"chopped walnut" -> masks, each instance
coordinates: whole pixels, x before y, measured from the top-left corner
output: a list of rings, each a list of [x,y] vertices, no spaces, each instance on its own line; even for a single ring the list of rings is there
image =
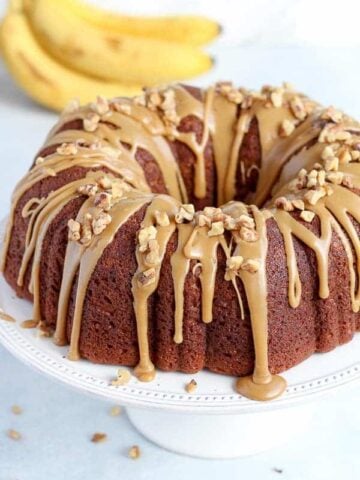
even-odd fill
[[[25,329],[37,328],[36,327],[38,326],[39,322],[38,320],[30,319],[28,320],[26,320],[21,323],[21,327]]]
[[[39,321],[38,324],[38,336],[41,337],[51,337],[52,333],[52,329],[42,321]]]
[[[273,105],[273,106],[277,108],[282,106],[283,104],[283,89],[281,88],[275,88],[270,94],[270,99]]]
[[[81,228],[80,243],[84,245],[85,246],[89,245],[93,237],[92,224],[93,216],[89,213],[85,213],[85,214],[82,221]]]
[[[239,89],[235,88],[231,82],[219,82],[216,86],[221,95],[231,102],[235,103],[236,104],[241,104],[244,98],[243,94]]]
[[[251,273],[255,273],[259,270],[260,266],[260,264],[258,260],[252,259],[247,259],[245,260],[244,260],[241,266],[241,270],[247,271],[247,272]]]
[[[312,205],[316,205],[317,202],[322,198],[326,196],[326,192],[324,188],[318,188],[320,189],[310,190],[304,194],[304,198],[306,201]]]
[[[109,103],[107,99],[102,96],[97,96],[96,102],[92,103],[91,106],[92,110],[101,116],[104,115],[110,111]]]
[[[244,260],[242,256],[232,256],[227,259],[226,264],[225,280],[229,281],[233,279],[234,275],[238,273]]]
[[[51,168],[43,167],[41,171],[44,174],[48,176],[56,177],[54,176],[56,176],[56,172],[55,170]]]
[[[154,217],[155,215],[155,220],[158,226],[163,227],[169,226],[170,224],[169,216],[168,216],[166,212],[160,211],[156,211]]]
[[[153,266],[159,265],[161,260],[160,257],[159,253],[159,249],[158,242],[155,240],[153,240],[157,246],[157,248],[155,249],[151,249],[150,247],[150,252],[146,255],[144,260],[146,265],[150,267]]]
[[[337,141],[345,141],[351,139],[351,133],[347,131],[339,124],[329,124],[324,127],[320,133],[318,140],[321,143],[333,143]]]
[[[92,229],[94,234],[96,235],[100,235],[112,221],[112,216],[107,213],[102,211],[97,214],[97,215],[92,221]]]
[[[155,283],[156,273],[155,268],[150,268],[138,274],[138,283],[140,287],[145,287]]]
[[[352,188],[354,187],[352,180],[349,176],[344,176],[343,180],[342,181],[342,185],[346,187],[351,189]]]
[[[295,123],[288,120],[286,118],[281,124],[279,128],[279,135],[282,137],[287,137],[291,135],[295,129]]]
[[[78,111],[80,107],[80,103],[78,99],[76,98],[70,100],[63,110],[62,114],[69,114],[74,113]]]
[[[98,187],[96,184],[92,184],[90,183],[88,184],[87,184],[79,186],[78,191],[78,192],[82,194],[90,197],[96,195],[96,194],[98,191]]]
[[[343,172],[338,171],[336,172],[329,172],[326,177],[326,179],[330,182],[334,184],[339,185],[342,183],[344,175]]]
[[[196,222],[198,226],[202,227],[206,226],[210,227],[211,225],[211,218],[203,214],[199,213],[196,216]]]
[[[254,229],[255,227],[255,223],[254,219],[250,216],[246,214],[241,214],[236,220],[238,226],[245,227],[250,229]]]
[[[295,209],[299,210],[303,210],[305,209],[305,205],[303,200],[299,199],[294,199],[293,201],[292,199],[292,204]]]
[[[289,212],[294,210],[294,206],[293,206],[292,202],[285,197],[283,196],[284,197],[280,197],[275,200],[275,207],[283,210]]]
[[[333,145],[327,145],[323,150],[321,156],[322,159],[324,160],[331,159],[337,156]]]
[[[96,113],[89,113],[83,120],[83,126],[85,131],[92,132],[96,131],[97,128],[100,120],[100,116]]]
[[[338,158],[334,156],[335,157],[329,157],[324,160],[324,168],[326,172],[333,171],[337,171],[339,167],[339,160]]]
[[[315,215],[315,213],[311,211],[307,210],[303,210],[300,214],[300,218],[307,222],[311,223]]]
[[[11,439],[17,441],[21,440],[22,436],[19,432],[13,429],[9,429],[8,431],[7,429],[7,436]]]
[[[74,143],[63,143],[63,144],[57,147],[56,152],[61,155],[65,156],[76,155],[76,154],[78,151],[77,145]]]
[[[134,460],[138,459],[141,455],[141,452],[139,446],[135,445],[129,449],[128,455],[129,457],[130,458]]]
[[[157,233],[157,229],[153,226],[149,226],[143,228],[139,230],[138,234],[139,250],[141,252],[146,252],[148,249],[149,244],[148,246],[150,240],[152,240],[156,239]]]
[[[128,104],[117,102],[113,102],[111,105],[111,106],[115,111],[126,114],[126,115],[130,115],[131,111],[131,106]]]
[[[179,212],[175,215],[175,219],[176,223],[180,224],[184,222],[185,220],[188,221],[192,221],[194,217],[195,213],[195,208],[193,204],[182,204],[179,209]]]
[[[321,118],[325,120],[329,120],[335,123],[339,123],[342,121],[343,117],[343,113],[340,111],[331,106],[325,110],[321,116]]]
[[[209,231],[208,232],[208,236],[210,237],[222,235],[224,232],[224,226],[223,222],[219,221],[215,222],[213,222]]]
[[[100,192],[95,196],[94,201],[94,205],[99,208],[105,211],[109,211],[111,209],[112,203],[112,195],[106,192]]]
[[[94,433],[91,439],[91,442],[96,443],[102,443],[106,441],[107,439],[107,434],[103,433],[95,432],[97,433]]]
[[[110,176],[105,175],[98,179],[98,184],[102,189],[107,190],[111,189],[113,185],[114,180],[109,177]]]
[[[21,407],[17,405],[13,405],[11,408],[11,410],[13,414],[18,415],[22,414],[23,411]]]
[[[127,384],[130,380],[131,376],[128,370],[124,369],[118,369],[116,379],[112,380],[111,383],[112,386],[121,386]]]
[[[339,152],[339,162],[342,164],[346,164],[350,162],[351,162],[352,158],[350,151],[346,148]]]
[[[290,101],[290,108],[292,113],[295,117],[296,118],[301,121],[305,119],[307,115],[304,103],[302,99],[298,96],[296,94]]]
[[[69,230],[68,237],[70,241],[79,241],[81,236],[80,233],[81,229],[81,225],[79,222],[72,219],[71,218],[68,222],[68,228]]]
[[[188,383],[186,384],[185,389],[187,392],[188,393],[192,394],[193,392],[194,394],[197,388],[197,382],[193,379]]]
[[[109,412],[110,416],[115,417],[115,416],[119,416],[122,412],[122,408],[119,406],[115,406],[111,407],[111,408]]]

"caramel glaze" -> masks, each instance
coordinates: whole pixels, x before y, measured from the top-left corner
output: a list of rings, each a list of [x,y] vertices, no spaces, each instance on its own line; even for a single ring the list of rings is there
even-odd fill
[[[228,259],[239,258],[253,261],[252,268],[230,269],[228,279],[236,291],[242,319],[244,315],[243,300],[237,286],[237,278],[242,282],[250,314],[255,354],[255,367],[252,375],[238,379],[236,386],[239,393],[256,400],[267,400],[278,397],[286,388],[285,379],[270,373],[268,362],[267,278],[266,271],[267,245],[267,219],[275,219],[284,241],[288,273],[288,299],[291,307],[296,308],[301,300],[301,285],[293,240],[295,236],[316,254],[320,298],[328,298],[328,263],[332,232],[337,232],[347,255],[351,281],[349,285],[353,311],[358,313],[360,304],[360,242],[350,216],[360,223],[360,168],[358,150],[359,125],[349,118],[321,108],[305,97],[287,88],[274,89],[267,86],[259,94],[219,84],[204,91],[199,100],[182,86],[172,86],[165,90],[148,92],[140,99],[116,99],[108,103],[100,98],[99,103],[65,112],[46,140],[44,150],[63,144],[76,145],[76,151],[68,152],[54,151],[38,161],[15,189],[2,258],[2,269],[4,269],[17,204],[26,191],[39,181],[74,166],[82,166],[88,169],[87,176],[67,184],[43,197],[30,199],[21,212],[28,222],[24,253],[17,283],[22,286],[27,268],[31,265],[31,280],[29,288],[34,297],[34,319],[41,321],[39,271],[42,243],[49,226],[65,204],[81,195],[78,189],[89,184],[96,185],[103,173],[90,171],[96,168],[106,168],[110,179],[120,178],[127,187],[119,198],[108,210],[112,220],[100,234],[95,234],[87,244],[69,240],[66,251],[54,338],[59,345],[66,344],[66,321],[75,275],[79,275],[71,333],[69,359],[79,359],[79,342],[83,307],[88,285],[97,263],[117,232],[133,214],[147,206],[140,230],[156,227],[156,259],[146,256],[139,242],[136,249],[137,270],[133,277],[132,290],[140,360],[134,372],[143,381],[153,380],[155,373],[148,342],[148,299],[156,290],[167,245],[173,235],[177,234],[177,247],[171,258],[172,277],[175,295],[174,342],[180,344],[183,340],[184,286],[191,262],[195,260],[200,271],[202,322],[211,323],[217,264],[217,249],[222,249]],[[186,145],[196,157],[194,172],[194,196],[201,199],[206,196],[205,149],[211,137],[216,168],[217,198],[222,214],[235,221],[243,214],[253,221],[253,239],[244,238],[236,227],[210,232],[211,224],[204,224],[196,220],[198,214],[178,219],[182,204],[189,202],[180,169],[168,143],[176,140]],[[262,156],[256,193],[249,193],[246,204],[233,201],[236,187],[236,172],[239,166],[245,183],[249,175],[239,154],[244,137],[254,117],[258,123]],[[136,155],[138,148],[148,151],[156,161],[170,196],[152,194]],[[294,206],[287,208],[283,201],[303,200],[307,221],[312,221],[312,213],[320,219],[320,237],[316,235],[293,215]],[[195,133],[182,133],[177,128],[180,121],[190,115],[197,116],[203,125],[201,142],[197,141]],[[99,210],[91,196],[87,196],[75,220],[81,224],[86,214],[95,215]],[[62,126],[78,120],[94,124],[82,130],[62,130]],[[317,173],[324,168],[327,173],[339,173],[345,182]],[[306,195],[320,190],[322,194],[316,201]],[[168,221],[156,222],[159,212],[165,214]],[[335,158],[336,166],[330,168],[325,158]],[[327,145],[334,149],[334,154],[322,154]],[[299,174],[302,184],[294,189],[294,182]],[[312,174],[318,183],[306,183]],[[151,274],[150,282],[143,279]]]

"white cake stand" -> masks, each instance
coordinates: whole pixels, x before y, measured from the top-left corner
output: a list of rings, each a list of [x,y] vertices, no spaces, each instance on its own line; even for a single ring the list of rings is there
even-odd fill
[[[146,437],[159,445],[172,451],[193,456],[209,458],[229,458],[253,454],[282,444],[308,427],[319,398],[345,385],[360,380],[360,334],[349,344],[324,355],[315,355],[307,361],[284,373],[289,385],[284,395],[275,401],[264,403],[251,401],[237,394],[234,389],[234,378],[204,372],[191,376],[183,374],[158,372],[155,380],[150,383],[140,383],[134,376],[126,386],[110,386],[110,381],[116,377],[117,367],[92,364],[86,361],[71,362],[66,357],[67,349],[55,346],[50,338],[39,337],[37,330],[21,328],[20,321],[31,318],[32,307],[29,302],[17,298],[1,276],[0,281],[0,307],[18,321],[13,323],[0,320],[0,342],[12,353],[26,364],[51,377],[79,390],[125,406],[129,417],[134,426]],[[188,394],[183,387],[193,377],[198,383],[196,394]]]

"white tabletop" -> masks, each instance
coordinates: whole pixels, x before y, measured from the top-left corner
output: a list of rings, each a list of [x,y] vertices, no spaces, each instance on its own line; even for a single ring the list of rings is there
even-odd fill
[[[0,480],[87,479],[143,479],[152,478],[178,480],[186,478],[223,478],[309,480],[360,478],[360,460],[358,448],[360,441],[360,388],[347,390],[321,402],[310,432],[283,448],[254,457],[230,461],[208,461],[181,457],[167,452],[149,443],[133,429],[125,415],[113,418],[108,414],[109,406],[101,401],[86,397],[56,384],[23,366],[0,347]],[[229,79],[250,87],[257,87],[264,83],[279,83],[286,80],[325,104],[333,104],[360,118],[360,70],[358,66],[359,49],[292,48],[220,47],[212,47],[213,53],[218,60],[215,71],[199,80],[197,84],[205,84],[216,79]],[[57,116],[31,103],[13,84],[0,66],[0,130],[1,134],[0,217],[6,216],[9,206],[9,197],[15,183],[30,165],[31,159]],[[126,457],[127,449],[134,444],[140,445],[143,455],[137,462]],[[106,443],[94,444],[89,441],[93,432],[105,432],[109,436]],[[20,431],[24,437],[18,442],[8,439],[5,432],[10,428]],[[10,411],[13,404],[19,404],[25,411],[17,417]]]

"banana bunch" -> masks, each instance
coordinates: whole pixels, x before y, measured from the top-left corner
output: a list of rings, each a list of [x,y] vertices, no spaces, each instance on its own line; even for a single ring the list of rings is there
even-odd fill
[[[0,41],[2,57],[15,80],[29,96],[46,107],[59,111],[75,96],[84,104],[100,94],[106,97],[138,95],[143,86],[151,86],[195,76],[205,72],[212,66],[212,59],[198,47],[215,38],[219,31],[219,24],[205,18],[193,16],[182,16],[153,18],[145,17],[130,17],[118,14],[111,14],[77,0],[10,0],[8,10],[0,25]]]

